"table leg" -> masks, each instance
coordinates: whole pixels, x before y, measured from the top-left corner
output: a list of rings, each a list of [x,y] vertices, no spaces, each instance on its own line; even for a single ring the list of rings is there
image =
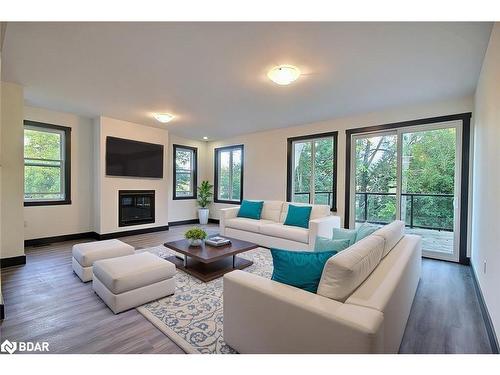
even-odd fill
[[[187,268],[187,257],[188,259],[187,255],[184,255],[184,268]]]
[[[235,255],[233,255],[232,258],[232,267],[234,270],[235,266]]]

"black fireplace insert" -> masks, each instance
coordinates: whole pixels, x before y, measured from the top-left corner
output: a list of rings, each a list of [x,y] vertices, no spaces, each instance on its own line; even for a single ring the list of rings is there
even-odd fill
[[[119,226],[129,226],[150,223],[155,223],[155,190],[119,190]]]

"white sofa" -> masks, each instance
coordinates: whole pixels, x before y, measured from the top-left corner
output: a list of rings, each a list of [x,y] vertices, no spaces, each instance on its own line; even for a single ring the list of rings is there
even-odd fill
[[[255,243],[261,246],[268,247],[281,248],[293,250],[310,250],[314,249],[314,243],[317,235],[331,238],[333,227],[340,228],[340,218],[331,214],[329,205],[310,205],[298,203],[292,203],[280,201],[264,201],[261,217],[261,220],[257,220],[237,217],[239,206],[220,210],[220,231],[221,235],[235,238]],[[288,226],[283,224],[286,218],[289,204],[312,206],[311,215],[308,229],[292,226]]]
[[[403,235],[404,223],[399,221],[388,225],[329,259],[324,268],[317,294],[283,284],[244,271],[234,271],[224,276],[224,340],[240,353],[397,353],[401,342],[421,273],[421,237],[412,235]]]

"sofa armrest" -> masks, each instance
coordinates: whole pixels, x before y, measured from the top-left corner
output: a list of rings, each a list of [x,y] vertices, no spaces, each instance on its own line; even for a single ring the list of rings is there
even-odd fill
[[[223,306],[224,310],[224,340],[239,353],[377,353],[383,350],[382,334],[383,314],[377,310],[343,303],[242,271],[233,271],[224,276]]]
[[[239,210],[239,206],[235,207],[220,209],[220,220],[219,224],[220,230],[221,235],[225,235],[225,226],[226,220],[237,217],[238,212]]]
[[[340,217],[332,215],[312,220],[310,220],[309,225],[309,245],[311,249],[315,249],[314,248],[315,241],[317,236],[332,238],[332,232],[333,228],[340,228]]]

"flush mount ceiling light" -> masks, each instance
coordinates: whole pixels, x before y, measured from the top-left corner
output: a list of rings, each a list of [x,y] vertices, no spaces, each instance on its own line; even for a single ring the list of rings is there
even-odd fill
[[[288,85],[298,79],[300,75],[300,71],[297,67],[290,65],[280,65],[271,69],[267,74],[268,78],[274,82],[279,85]]]
[[[156,120],[162,123],[167,123],[171,121],[175,116],[171,115],[173,114],[165,113],[156,113],[153,115]]]
[[[203,140],[208,140],[208,137],[207,136],[203,136]]]

